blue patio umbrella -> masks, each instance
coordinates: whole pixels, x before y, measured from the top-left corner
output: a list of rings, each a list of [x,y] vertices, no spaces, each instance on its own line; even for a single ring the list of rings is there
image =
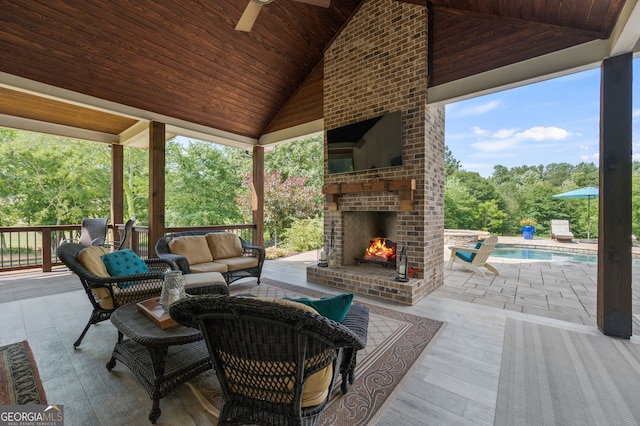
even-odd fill
[[[558,198],[567,198],[588,199],[588,217],[587,236],[587,240],[591,239],[590,238],[590,203],[592,198],[598,198],[599,194],[599,189],[596,187],[584,187],[575,190],[559,194],[554,195],[551,197]]]

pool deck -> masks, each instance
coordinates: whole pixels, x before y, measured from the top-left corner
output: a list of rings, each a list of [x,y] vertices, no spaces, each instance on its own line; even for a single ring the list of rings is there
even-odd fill
[[[435,291],[433,295],[461,301],[592,326],[596,326],[597,263],[563,261],[561,262],[490,257],[489,262],[500,271],[500,275],[496,276],[487,271],[486,278],[473,274],[461,265],[454,264],[452,270],[445,269],[450,255],[450,251],[446,246],[444,252],[445,268],[444,284]],[[548,239],[536,238],[527,241],[521,237],[499,237],[498,245],[531,247],[567,251],[597,251],[597,244],[580,242],[561,243]],[[632,266],[633,291],[632,302],[634,316],[633,327],[635,336],[640,332],[640,267]],[[640,247],[633,245],[632,252],[640,255]]]

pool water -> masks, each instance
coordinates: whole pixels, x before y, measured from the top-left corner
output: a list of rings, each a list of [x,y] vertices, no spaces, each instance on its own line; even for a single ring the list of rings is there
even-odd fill
[[[596,255],[554,251],[549,250],[525,248],[496,248],[491,256],[502,258],[519,259],[545,260],[554,261],[597,262],[597,257]]]
[[[522,259],[541,260],[545,260],[557,262],[569,261],[578,262],[588,262],[597,263],[597,254],[589,254],[565,252],[554,251],[550,250],[526,248],[519,248],[515,247],[505,248],[497,247],[491,255],[499,258]],[[640,258],[637,256],[633,256],[632,261],[632,266],[640,266]]]

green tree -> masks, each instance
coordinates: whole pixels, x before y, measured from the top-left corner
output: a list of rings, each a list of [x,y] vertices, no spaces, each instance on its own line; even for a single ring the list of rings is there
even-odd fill
[[[454,158],[453,154],[449,148],[445,145],[445,177],[453,175],[461,169],[460,164],[458,160]]]
[[[6,132],[0,142],[0,168],[3,172],[0,178],[0,194],[11,205],[10,210],[14,220],[29,224],[66,224],[79,223],[83,217],[94,216],[110,216],[110,155],[108,146],[27,132],[17,132],[14,137],[7,137]]]
[[[124,181],[123,187],[126,212],[125,217],[136,218],[137,224],[148,225],[148,181],[149,177],[148,160],[148,151],[126,147],[124,151],[123,177]]]
[[[544,169],[543,176],[544,180],[554,186],[559,186],[568,179],[569,179],[574,168],[575,167],[568,163],[552,163],[547,165]]]
[[[227,156],[227,151],[216,145],[207,142],[191,141],[184,143],[171,139],[167,144],[166,199],[166,218],[167,226],[191,226],[215,224],[231,224],[241,222],[242,214],[236,202],[238,195],[248,190],[243,187],[243,178],[238,165]]]
[[[477,199],[472,195],[468,189],[457,180],[449,178],[445,180],[444,202],[445,222],[445,228],[450,229],[473,229],[477,223],[478,213],[477,207],[478,203]]]
[[[598,168],[595,164],[591,163],[586,163],[582,162],[575,166],[571,174],[570,178],[575,184],[577,188],[589,186],[598,186],[599,182],[599,172]]]
[[[306,177],[306,184],[319,190],[322,186],[324,181],[324,140],[322,136],[313,137],[297,140],[275,146],[273,152],[269,153],[265,156],[265,170],[270,171],[279,171],[284,179],[291,177]]]
[[[491,232],[493,233],[502,231],[503,227],[503,222],[506,217],[506,214],[500,210],[495,200],[489,200],[491,201],[486,201],[479,204],[479,216],[482,222],[482,230]]]
[[[283,177],[279,171],[273,171],[265,174],[264,205],[264,216],[266,239],[271,240],[278,246],[280,235],[289,228],[295,219],[313,218],[320,215],[320,209],[315,200],[317,193],[315,189],[307,184],[305,177]],[[243,208],[247,220],[250,216],[251,194],[247,193],[238,198],[238,202]],[[248,174],[245,178],[245,184],[249,187],[253,178]]]

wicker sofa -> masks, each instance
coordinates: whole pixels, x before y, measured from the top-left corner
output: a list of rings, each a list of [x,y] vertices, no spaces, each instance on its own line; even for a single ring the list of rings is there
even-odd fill
[[[227,232],[200,230],[180,232],[166,235],[158,240],[155,247],[156,253],[160,258],[171,261],[185,274],[209,272],[218,272],[222,274],[228,284],[243,278],[256,277],[259,285],[261,273],[265,258],[265,248],[250,245],[235,234]]]

